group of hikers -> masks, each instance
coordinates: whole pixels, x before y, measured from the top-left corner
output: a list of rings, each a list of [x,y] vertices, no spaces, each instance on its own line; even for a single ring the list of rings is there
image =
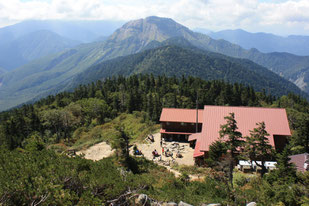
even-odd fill
[[[169,149],[162,146],[163,142],[162,138],[161,137],[160,144],[160,145],[162,149],[162,154],[161,156],[155,148],[152,152],[153,159],[157,158],[155,157],[160,157],[160,159],[163,155],[167,157],[173,157],[173,153]],[[138,149],[136,145],[135,145],[133,149],[134,153],[134,155],[143,155],[142,151]],[[153,141],[154,141],[154,137],[151,133],[151,135],[148,135],[148,139],[152,140]],[[178,152],[176,155],[176,157],[180,158],[183,156]]]
[[[163,146],[162,149],[162,155],[166,156],[167,157],[173,157],[173,153],[167,148],[166,150]],[[160,155],[159,154],[156,149],[153,151],[152,150],[153,159],[155,159],[157,157],[162,156]]]

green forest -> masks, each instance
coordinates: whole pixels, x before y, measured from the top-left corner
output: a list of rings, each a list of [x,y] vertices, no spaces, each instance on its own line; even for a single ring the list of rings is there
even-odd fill
[[[161,43],[162,45],[157,48],[149,49],[139,53],[114,59],[97,64],[90,67],[80,74],[76,75],[73,80],[67,86],[69,89],[74,88],[80,84],[87,84],[100,79],[118,75],[127,76],[135,74],[144,74],[165,75],[169,77],[175,76],[179,78],[183,76],[187,77],[189,76],[198,77],[204,80],[223,80],[232,83],[236,82],[252,86],[255,90],[260,91],[264,89],[269,93],[275,96],[280,96],[285,95],[291,92],[307,97],[307,94],[301,91],[298,87],[269,70],[248,60],[242,59],[238,59],[207,51],[204,51],[194,47],[187,41],[181,38],[172,38]]]
[[[118,76],[80,86],[71,92],[65,92],[42,99],[33,104],[29,104],[0,113],[0,205],[108,205],[112,203],[128,205],[134,204],[133,195],[140,193],[146,194],[152,199],[164,202],[177,202],[182,201],[195,205],[206,203],[220,203],[224,205],[244,205],[249,202],[254,201],[261,205],[309,205],[309,173],[297,173],[294,167],[288,163],[288,155],[309,152],[309,101],[294,94],[278,97],[271,96],[265,91],[257,92],[251,87],[237,83],[232,84],[217,80],[207,81],[194,77],[171,77],[146,75]],[[227,186],[229,183],[223,172],[213,167],[178,169],[182,174],[178,179],[165,168],[143,158],[128,156],[126,145],[141,141],[149,134],[158,131],[160,114],[163,107],[188,108],[195,108],[197,96],[200,109],[205,105],[218,105],[272,107],[286,108],[292,134],[287,147],[282,153],[273,154],[278,163],[278,169],[264,175],[245,176],[235,173],[233,190]],[[117,151],[115,155],[96,162],[82,158],[82,156],[69,156],[67,151],[85,148],[102,141],[106,141]],[[188,181],[188,175],[197,171],[206,177],[204,181]]]

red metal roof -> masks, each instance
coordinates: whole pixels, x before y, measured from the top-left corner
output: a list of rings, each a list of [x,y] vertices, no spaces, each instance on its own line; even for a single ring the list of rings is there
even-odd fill
[[[219,139],[220,125],[226,124],[226,120],[223,118],[233,112],[235,114],[235,118],[237,122],[238,129],[244,137],[250,135],[250,131],[257,127],[256,123],[264,121],[266,127],[266,131],[270,134],[269,139],[270,144],[274,147],[274,142],[273,135],[281,135],[290,136],[291,134],[286,113],[285,109],[277,108],[244,107],[217,106],[209,106],[205,105],[203,113],[203,119],[202,134],[198,140],[201,142],[200,149],[202,151],[208,151],[211,144],[215,141]]]
[[[201,156],[205,155],[204,154],[204,152],[201,152],[200,149],[200,141],[197,140],[195,147],[195,149],[193,155],[194,158]]]
[[[190,135],[188,139],[188,141],[190,141],[197,140],[201,134],[202,133],[194,133]]]
[[[309,163],[308,160],[309,162],[309,154],[307,153],[302,153],[304,154],[300,154],[289,156],[290,158],[290,162],[294,163],[296,167],[297,170],[303,172],[307,171],[306,170],[305,165],[306,162]]]
[[[161,113],[160,122],[179,122],[196,123],[196,109],[187,109],[169,108],[163,108]],[[198,122],[201,123],[202,123],[203,119],[203,110],[198,110]]]

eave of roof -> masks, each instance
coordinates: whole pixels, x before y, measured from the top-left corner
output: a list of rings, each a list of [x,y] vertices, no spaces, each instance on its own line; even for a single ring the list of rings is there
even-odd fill
[[[201,135],[201,133],[194,133],[190,135],[188,139],[188,141],[190,141],[197,140]]]
[[[188,109],[170,108],[163,108],[161,114],[160,118],[160,122],[181,122],[192,123],[196,123],[196,109]],[[203,110],[199,109],[198,112],[198,123],[202,123],[203,121]]]
[[[204,155],[204,152],[200,151],[200,141],[197,140],[195,147],[195,149],[193,155],[194,158],[199,157]]]
[[[177,134],[186,135],[190,135],[194,133],[182,132],[177,132],[171,131],[167,131],[164,129],[160,129],[160,133],[163,134]]]

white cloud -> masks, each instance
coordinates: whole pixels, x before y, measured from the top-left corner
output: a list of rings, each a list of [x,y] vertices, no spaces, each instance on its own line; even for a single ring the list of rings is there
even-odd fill
[[[143,18],[147,16],[154,15],[169,17],[191,28],[199,27],[214,30],[242,28],[253,31],[265,31],[285,34],[292,33],[296,33],[309,34],[309,0],[281,0],[269,1],[265,0],[261,1],[257,0],[171,0],[167,1],[159,0],[116,0],[112,1],[104,0],[30,0],[24,1],[18,0],[0,1],[0,26],[4,26],[24,20],[31,19],[90,19],[129,20]]]

